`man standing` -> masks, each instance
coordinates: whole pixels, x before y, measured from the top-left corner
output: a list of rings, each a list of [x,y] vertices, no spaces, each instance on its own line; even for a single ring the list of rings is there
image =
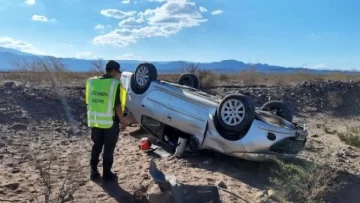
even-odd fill
[[[103,159],[103,175],[102,179],[110,181],[117,179],[117,176],[111,170],[113,162],[113,155],[119,136],[120,129],[119,123],[121,123],[121,129],[126,130],[126,123],[123,114],[120,101],[120,83],[119,79],[121,74],[120,68],[120,64],[115,61],[111,60],[106,63],[106,72],[103,76],[89,78],[86,83],[86,98],[87,110],[88,126],[91,127],[91,138],[93,142],[90,161],[91,171],[90,179],[94,181],[100,177],[97,167],[99,162],[99,157],[104,146]]]

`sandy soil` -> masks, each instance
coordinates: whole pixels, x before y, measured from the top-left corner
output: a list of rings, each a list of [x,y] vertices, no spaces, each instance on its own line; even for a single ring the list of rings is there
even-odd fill
[[[64,90],[61,97],[56,97],[50,89],[29,89],[15,86],[8,83],[0,87],[0,145],[0,202],[31,202],[44,201],[44,189],[38,167],[45,164],[50,160],[51,169],[44,172],[43,177],[51,177],[49,181],[55,198],[66,174],[76,170],[77,174],[70,178],[70,184],[75,183],[79,186],[75,194],[65,200],[69,202],[147,202],[146,198],[155,199],[164,197],[149,175],[148,171],[150,158],[154,158],[159,169],[165,173],[176,176],[177,180],[188,188],[187,195],[196,190],[212,190],[211,186],[218,185],[227,189],[219,191],[219,196],[224,203],[259,202],[272,202],[268,199],[270,183],[268,179],[271,174],[271,164],[246,161],[211,152],[206,152],[196,155],[177,159],[171,156],[166,158],[154,157],[138,150],[139,137],[148,136],[136,126],[128,128],[126,132],[122,132],[115,152],[113,169],[119,176],[118,183],[107,185],[98,184],[89,180],[89,160],[91,145],[89,130],[86,126],[85,113],[83,102],[83,90],[78,88],[72,88]],[[324,197],[327,202],[356,203],[360,198],[360,150],[355,147],[351,147],[340,141],[335,131],[342,131],[346,130],[345,126],[358,126],[360,116],[353,115],[349,118],[339,117],[319,112],[298,112],[296,119],[300,119],[308,124],[310,134],[307,149],[298,156],[305,160],[326,163],[342,172],[340,179],[348,183],[339,190]],[[40,160],[37,165],[33,158]],[[196,199],[187,202],[198,202]]]

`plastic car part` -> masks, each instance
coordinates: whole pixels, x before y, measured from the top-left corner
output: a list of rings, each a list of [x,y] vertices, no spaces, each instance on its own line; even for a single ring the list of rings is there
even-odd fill
[[[139,94],[143,94],[149,87],[152,81],[158,80],[157,79],[157,70],[153,64],[149,63],[142,63],[138,65],[132,77],[131,78],[131,88],[134,93]]]
[[[276,140],[276,135],[274,133],[270,132],[268,132],[267,137],[270,141],[272,141]]]
[[[245,130],[250,126],[254,119],[256,114],[255,111],[255,107],[252,101],[249,97],[242,94],[230,94],[224,98],[220,103],[217,109],[216,114],[217,119],[219,124],[222,129],[228,132],[239,133]]]
[[[186,147],[187,147],[189,140],[189,138],[185,138],[179,137],[176,149],[174,155],[178,158],[180,158],[184,155]]]
[[[200,85],[198,77],[194,74],[188,73],[184,73],[186,74],[181,75],[178,81],[178,84],[187,86],[197,89],[201,88],[200,87]]]
[[[269,111],[273,112],[278,116],[290,122],[292,122],[293,118],[293,114],[291,110],[287,104],[281,101],[275,100],[265,103],[261,108],[261,110],[265,111]]]
[[[273,144],[270,148],[271,151],[278,153],[296,154],[303,150],[305,146],[305,144],[307,140],[302,141],[300,140],[295,140],[294,138],[290,137],[291,138],[287,138]]]

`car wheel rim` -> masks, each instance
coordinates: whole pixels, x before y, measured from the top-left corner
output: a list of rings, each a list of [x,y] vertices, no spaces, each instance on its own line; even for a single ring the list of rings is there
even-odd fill
[[[138,70],[136,74],[136,80],[139,85],[142,86],[146,84],[149,78],[148,70],[145,66],[141,66]]]
[[[224,103],[221,110],[221,117],[224,122],[228,125],[233,126],[240,124],[243,120],[245,116],[245,108],[242,102],[236,99],[230,99]]]

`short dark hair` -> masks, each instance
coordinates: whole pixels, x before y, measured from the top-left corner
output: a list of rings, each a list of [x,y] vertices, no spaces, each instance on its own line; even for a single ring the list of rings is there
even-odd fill
[[[105,69],[107,73],[111,72],[113,70],[117,70],[115,71],[122,72],[120,71],[120,67],[121,67],[119,63],[113,60],[109,60],[106,64],[106,68]]]

